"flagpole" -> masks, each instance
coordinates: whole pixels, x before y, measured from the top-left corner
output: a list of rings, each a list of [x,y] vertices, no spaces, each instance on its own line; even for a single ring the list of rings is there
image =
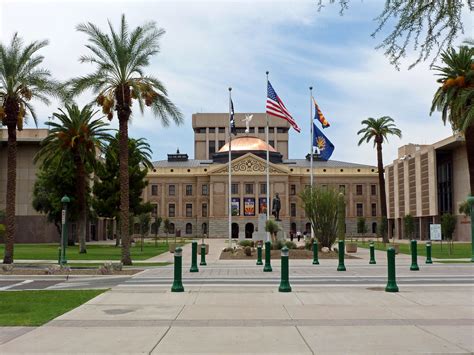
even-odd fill
[[[313,110],[312,112],[313,104],[313,98],[312,91],[313,87],[311,86],[309,87],[310,93],[310,183],[311,191],[313,191],[313,179],[314,181],[313,174],[313,153],[314,149],[313,144],[314,131],[313,126],[314,122],[313,121]],[[314,241],[314,230],[311,222],[311,237]]]
[[[232,191],[231,186],[231,144],[232,136],[231,117],[232,113],[231,102],[231,92],[233,88],[229,87],[229,124],[229,128],[228,132],[229,136],[228,161],[228,227],[229,243],[229,247],[232,248],[232,235],[231,237],[232,231],[232,211],[231,200],[232,202],[231,195]]]
[[[266,158],[266,180],[267,212],[267,221],[270,220],[270,187],[269,166],[269,123],[267,111],[265,108],[266,116],[266,143],[267,147]],[[268,96],[268,77],[269,71],[266,71],[267,91],[267,98]],[[270,241],[269,232],[267,232],[266,237],[266,241]]]

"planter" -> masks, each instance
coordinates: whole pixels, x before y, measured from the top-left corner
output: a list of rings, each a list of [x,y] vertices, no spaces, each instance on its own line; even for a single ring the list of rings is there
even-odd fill
[[[208,255],[209,251],[209,244],[204,244],[206,249],[206,255]],[[201,248],[202,244],[198,244],[198,255],[201,255]]]
[[[174,252],[178,245],[177,243],[170,242],[169,245],[169,251],[170,253],[174,253]]]
[[[357,251],[357,243],[355,242],[349,242],[345,244],[346,248],[346,252],[349,253],[356,253]]]

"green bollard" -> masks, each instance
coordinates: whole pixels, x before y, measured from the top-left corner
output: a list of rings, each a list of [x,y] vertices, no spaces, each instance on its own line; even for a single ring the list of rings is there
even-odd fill
[[[175,249],[174,256],[174,277],[173,286],[172,284],[171,292],[184,292],[184,288],[182,282],[182,249],[179,247]]]
[[[470,211],[471,229],[471,262],[474,262],[474,196],[468,196],[467,199],[468,206],[470,207]]]
[[[207,265],[206,260],[206,248],[205,244],[202,244],[201,247],[201,259],[200,264],[201,266],[205,266]]]
[[[62,250],[61,252],[61,247],[58,247],[58,265],[61,265],[61,256]]]
[[[369,264],[376,264],[375,257],[375,247],[373,242],[371,242],[370,245],[370,259]]]
[[[190,272],[198,272],[199,270],[197,264],[197,241],[193,241],[192,244],[192,258]]]
[[[281,249],[281,280],[279,288],[279,292],[291,292],[291,287],[289,281],[289,251],[287,247],[286,246]]]
[[[410,268],[411,271],[418,271],[419,269],[417,262],[417,244],[416,240],[412,240],[411,243],[411,248],[412,262]]]
[[[399,289],[396,283],[395,261],[395,250],[393,247],[389,247],[387,250],[388,273],[388,279],[387,284],[385,290],[387,292],[397,292],[400,290]]]
[[[262,245],[259,243],[258,242],[257,249],[257,260],[256,265],[263,265],[262,258]]]
[[[433,263],[431,258],[431,254],[432,248],[431,242],[427,242],[426,245],[426,264],[431,264]]]
[[[319,265],[318,254],[318,244],[317,239],[314,239],[313,246],[313,260],[312,264],[315,265]]]
[[[346,271],[346,268],[344,264],[344,258],[345,244],[343,240],[339,240],[338,242],[338,246],[339,250],[338,249],[339,259],[339,265],[338,263],[337,271]]]
[[[272,272],[271,261],[271,243],[270,241],[266,241],[265,244],[265,263],[263,271],[266,272]]]
[[[68,241],[68,217],[69,219],[68,210],[68,205],[70,201],[69,197],[66,195],[61,199],[62,207],[63,205],[62,212],[61,221],[62,226],[61,231],[61,249],[62,249],[61,253],[60,264],[63,265],[67,264],[66,250]]]

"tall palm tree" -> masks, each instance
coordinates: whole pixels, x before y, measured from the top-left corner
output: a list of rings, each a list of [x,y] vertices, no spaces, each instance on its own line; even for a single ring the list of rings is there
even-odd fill
[[[444,123],[449,122],[454,132],[463,133],[465,138],[470,180],[470,194],[474,195],[474,41],[466,41],[464,45],[457,50],[453,48],[448,49],[441,54],[443,66],[433,66],[439,77],[438,82],[442,84],[435,93],[432,104],[431,110],[431,114],[435,111],[441,111],[442,115],[442,119]]]
[[[21,131],[28,115],[32,116],[33,120],[37,125],[37,116],[29,100],[36,99],[49,105],[48,95],[56,95],[58,91],[58,84],[52,79],[49,71],[39,67],[45,57],[36,53],[48,44],[48,41],[35,41],[25,45],[15,32],[11,41],[8,45],[0,43],[0,119],[3,125],[7,127],[8,133],[7,156],[6,216],[5,252],[3,262],[7,264],[13,263],[15,224],[16,180],[16,172],[17,164],[16,160],[17,148],[16,130]]]
[[[382,148],[383,143],[388,141],[388,135],[395,135],[401,138],[402,134],[400,129],[396,128],[394,121],[390,116],[384,116],[376,119],[370,117],[367,119],[362,121],[361,123],[364,127],[356,133],[363,136],[358,143],[359,147],[363,142],[367,143],[372,140],[374,146],[377,150],[377,164],[379,181],[381,213],[384,220],[387,216],[387,208],[385,184],[383,159]],[[386,233],[384,233],[384,242],[388,242],[388,238]]]
[[[175,105],[168,99],[166,90],[161,81],[152,76],[144,74],[144,70],[149,64],[151,57],[159,52],[159,39],[166,32],[153,22],[147,23],[134,29],[130,32],[124,15],[122,15],[120,27],[118,33],[109,21],[109,34],[105,33],[92,23],[78,25],[77,30],[89,36],[89,43],[86,47],[90,50],[92,54],[80,58],[80,62],[93,63],[96,67],[96,71],[86,76],[71,80],[71,94],[76,95],[87,89],[92,89],[96,97],[97,104],[101,106],[110,121],[113,117],[113,111],[116,111],[119,123],[120,163],[120,203],[122,243],[122,262],[126,265],[131,265],[129,227],[129,188],[128,165],[128,124],[132,111],[132,101],[136,100],[142,114],[145,105],[151,107],[153,114],[160,119],[165,126],[169,124],[171,120],[178,124],[182,123],[182,115]]]
[[[104,147],[104,142],[109,141],[111,137],[108,132],[108,124],[104,122],[100,118],[94,119],[95,113],[89,104],[80,109],[76,104],[65,104],[65,110],[59,109],[58,113],[52,115],[60,121],[58,122],[51,121],[46,123],[49,127],[49,135],[42,141],[41,148],[35,158],[35,162],[41,159],[43,164],[47,165],[55,162],[67,160],[73,161],[76,169],[75,174],[78,202],[78,230],[80,249],[79,253],[86,253],[86,229],[87,209],[86,205],[87,187],[90,168],[95,168],[97,160],[97,153],[103,151]]]

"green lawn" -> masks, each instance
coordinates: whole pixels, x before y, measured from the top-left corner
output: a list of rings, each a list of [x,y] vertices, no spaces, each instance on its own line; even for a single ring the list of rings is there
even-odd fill
[[[87,254],[78,254],[79,246],[68,247],[66,252],[67,260],[121,260],[121,247],[116,247],[112,245],[87,245]],[[41,260],[58,260],[58,244],[16,244],[14,251],[14,259]],[[131,254],[132,260],[145,260],[168,251],[168,245],[164,242],[159,242],[156,248],[153,243],[145,243],[142,252],[139,245],[131,246]],[[0,244],[0,255],[4,254],[4,245]]]
[[[471,258],[471,243],[455,243],[452,254],[449,254],[449,244],[443,241],[442,250],[440,242],[432,242],[432,258],[448,259],[467,258]],[[418,256],[426,256],[426,247],[424,243],[418,243],[417,246]],[[400,253],[407,254],[411,254],[409,244],[399,244],[400,248]],[[375,242],[375,248],[378,250],[386,250],[386,247],[390,247],[390,244],[385,244],[381,242]],[[369,243],[365,242],[358,242],[359,247],[369,248]]]
[[[166,266],[172,264],[168,262],[134,262],[132,266],[124,266],[123,265],[124,269],[130,268],[151,267],[155,267]],[[69,262],[67,265],[72,268],[96,268],[100,267],[104,265],[104,263],[85,263]],[[52,264],[40,263],[36,263],[33,262],[29,263],[15,263],[16,266],[20,267],[24,266],[33,267],[46,267]]]
[[[6,291],[0,292],[0,326],[39,326],[77,307],[107,290],[42,290],[40,291]]]

